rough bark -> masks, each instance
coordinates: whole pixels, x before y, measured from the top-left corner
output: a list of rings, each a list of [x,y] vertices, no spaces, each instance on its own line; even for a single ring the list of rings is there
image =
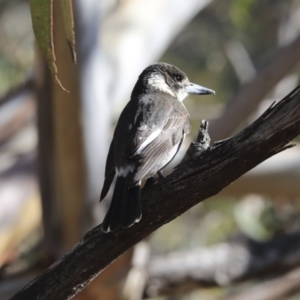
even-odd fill
[[[121,230],[107,234],[102,233],[99,225],[88,232],[78,244],[47,270],[14,296],[12,300],[37,299],[52,299],[61,300],[70,299],[81,290],[96,276],[114,260],[152,232],[166,223],[172,220],[196,204],[216,194],[240,176],[271,156],[288,148],[287,143],[300,134],[300,86],[280,102],[272,106],[255,122],[238,134],[231,138],[217,143],[203,152],[203,143],[207,137],[202,125],[202,132],[204,136],[200,133],[198,142],[192,144],[188,151],[187,156],[171,175],[162,180],[158,183],[143,190],[142,200],[143,204],[143,218],[139,223],[126,230]]]

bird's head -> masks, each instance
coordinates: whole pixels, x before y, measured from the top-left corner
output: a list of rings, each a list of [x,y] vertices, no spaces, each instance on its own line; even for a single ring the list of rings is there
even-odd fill
[[[176,67],[172,65],[165,63],[159,62],[161,63],[156,63],[149,66],[143,71],[139,77],[139,81],[137,82],[142,82],[145,88],[151,90],[156,89],[160,91],[171,95],[175,97],[180,101],[184,100],[188,94],[196,94],[201,95],[214,94],[216,93],[212,90],[204,87],[190,82],[186,74]]]

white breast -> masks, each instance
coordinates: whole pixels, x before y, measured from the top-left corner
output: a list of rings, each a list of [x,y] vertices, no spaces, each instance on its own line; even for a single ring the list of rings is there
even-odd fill
[[[170,162],[176,153],[178,149],[179,143],[178,143],[167,153],[166,153],[164,157],[163,156],[157,165],[156,164],[154,171],[153,169],[153,174],[157,173],[160,170],[167,164]]]

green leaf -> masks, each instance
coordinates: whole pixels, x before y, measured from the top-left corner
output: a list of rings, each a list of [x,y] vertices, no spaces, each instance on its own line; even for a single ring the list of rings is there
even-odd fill
[[[58,77],[58,72],[56,62],[55,52],[53,40],[53,0],[30,0],[30,5],[32,20],[32,24],[37,43],[42,55],[47,62],[52,74],[56,81],[59,85],[64,91],[68,92],[63,86],[60,81]]]
[[[68,42],[71,52],[72,58],[74,63],[76,63],[76,59],[75,40],[74,24],[73,7],[72,0],[61,0],[61,5],[63,13],[65,31]]]

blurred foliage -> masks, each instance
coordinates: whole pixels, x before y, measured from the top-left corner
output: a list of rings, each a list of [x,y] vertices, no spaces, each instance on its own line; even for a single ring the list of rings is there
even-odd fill
[[[2,1],[0,3],[0,96],[4,94],[9,90],[23,82],[28,75],[28,73],[32,71],[34,59],[34,40],[31,26],[30,13],[28,3],[20,0],[8,1]]]
[[[245,29],[249,23],[252,18],[252,10],[259,1],[257,0],[247,0],[241,1],[237,0],[233,0],[230,4],[229,12],[232,22],[236,27]]]
[[[278,48],[279,40],[278,33],[281,22],[284,18],[288,18],[290,13],[300,7],[300,2],[289,0],[285,1],[277,0],[266,0],[262,1],[256,0],[225,0],[221,1],[215,1],[198,15],[194,19],[177,37],[163,56],[161,60],[170,62],[183,69],[189,76],[191,81],[198,82],[213,89],[217,92],[216,97],[201,99],[201,102],[206,104],[217,101],[225,102],[230,100],[239,88],[240,83],[234,70],[226,55],[225,50],[226,43],[233,39],[239,40],[245,47],[256,69],[258,69],[269,60]],[[195,103],[197,98],[194,98]]]
[[[170,223],[167,224],[151,236],[151,244],[154,252],[161,253],[166,253],[172,251],[185,250],[197,247],[204,247],[226,241],[230,235],[237,231],[237,227],[234,218],[233,212],[235,204],[235,200],[233,198],[215,197],[207,201],[199,204]]]
[[[265,241],[271,238],[281,229],[283,225],[278,217],[273,205],[271,201],[266,199],[259,195],[254,195],[250,194],[243,198],[240,202],[235,205],[234,212],[235,219],[238,224],[241,231],[251,238],[257,241]]]

